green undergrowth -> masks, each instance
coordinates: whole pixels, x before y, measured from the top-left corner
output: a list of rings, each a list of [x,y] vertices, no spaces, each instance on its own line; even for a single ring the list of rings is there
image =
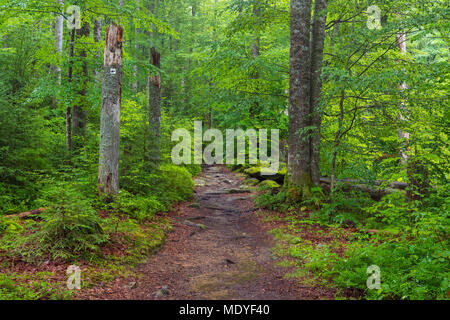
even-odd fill
[[[391,193],[377,202],[360,193],[346,193],[338,191],[332,203],[322,201],[319,208],[310,203],[288,203],[284,191],[274,194],[270,190],[263,188],[255,201],[258,206],[265,208],[263,221],[278,221],[282,225],[270,231],[278,241],[273,252],[283,258],[280,266],[295,267],[287,276],[300,278],[302,282],[338,288],[338,297],[345,297],[348,289],[366,299],[449,299],[450,262],[449,223],[450,204],[444,188],[434,190],[430,197],[422,201],[405,201],[403,193]],[[367,268],[373,264],[380,268],[380,288],[368,289],[367,282],[368,277]]]
[[[167,234],[172,228],[170,220],[166,215],[175,203],[190,199],[194,189],[191,172],[198,175],[198,169],[166,165],[162,165],[160,171],[147,173],[147,179],[142,170],[134,173],[135,178],[124,183],[118,196],[111,202],[106,202],[90,193],[96,191],[85,183],[72,181],[50,180],[45,184],[33,204],[34,208],[45,208],[44,212],[24,218],[0,216],[0,261],[3,261],[0,273],[0,300],[23,299],[66,299],[72,296],[65,288],[65,268],[71,264],[79,265],[82,270],[82,289],[87,288],[97,283],[105,283],[119,277],[125,277],[134,273],[132,268],[163,246]],[[21,261],[38,271],[25,273],[22,277],[10,271],[13,261]],[[66,266],[59,269],[56,276],[39,272],[39,267],[42,263],[54,266]]]
[[[52,283],[50,279],[55,274],[50,272],[39,272],[35,273],[20,273],[22,274],[12,273],[6,274],[0,273],[0,299],[3,300],[57,300],[68,299],[72,297],[72,292],[64,288],[64,286],[56,287],[54,283]]]

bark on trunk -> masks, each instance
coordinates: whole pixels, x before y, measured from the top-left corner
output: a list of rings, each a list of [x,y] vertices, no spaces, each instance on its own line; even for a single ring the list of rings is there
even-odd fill
[[[100,150],[99,165],[98,188],[99,194],[105,194],[110,198],[117,194],[119,189],[119,165],[120,143],[120,120],[122,68],[122,49],[123,29],[114,23],[107,27],[105,41],[103,77],[100,137]]]
[[[310,69],[310,35],[311,13],[311,0],[306,1],[298,0],[291,0],[291,7],[290,53],[290,96],[289,119],[289,133],[288,142],[289,146],[288,159],[288,172],[287,179],[288,184],[299,188],[304,199],[311,196],[311,162],[310,133],[306,129],[311,125],[310,104],[310,80],[311,76]]]
[[[94,22],[94,32],[93,37],[95,42],[97,43],[101,41],[102,37],[102,20],[101,18],[97,18]],[[97,82],[100,82],[101,73],[98,70],[97,65],[96,63],[96,67],[94,69],[94,76]],[[100,50],[99,48],[98,53],[95,54],[96,61],[99,61],[101,56],[101,48]]]
[[[405,152],[410,150],[409,144],[410,134],[400,129],[398,133],[399,138],[405,141],[405,147],[400,148],[400,156],[402,163],[406,165],[407,171],[407,177],[409,182],[409,186],[406,193],[407,200],[421,200],[423,196],[429,193],[429,177],[428,168],[424,165],[420,159],[417,159],[417,154],[411,157]],[[406,39],[406,33],[403,32],[396,35],[396,39],[398,48],[402,54],[407,54]],[[406,101],[403,101],[400,106],[400,109],[397,116],[400,121],[405,121],[406,119],[403,114],[407,113],[407,108]],[[403,91],[408,89],[406,82],[402,82],[399,86],[399,90]]]
[[[315,127],[311,140],[311,174],[312,182],[317,186],[319,186],[320,180],[320,172],[319,168],[320,162],[320,141],[321,123],[322,115],[319,107],[321,96],[322,85],[321,78],[322,63],[323,57],[325,35],[326,21],[327,15],[325,10],[327,9],[327,0],[315,0],[314,15],[312,26],[311,53],[311,100],[312,126]]]
[[[63,34],[64,18],[62,14],[57,14],[56,18],[55,29],[55,49],[58,55],[62,55],[63,45]],[[61,85],[61,69],[58,64],[55,67],[56,75],[57,73],[58,84]],[[57,3],[62,13],[64,5],[64,0],[57,0]]]
[[[139,66],[135,65],[133,67],[133,75],[134,79],[133,84],[133,90],[136,94],[137,93],[139,89],[138,74],[138,67]],[[137,42],[139,31],[134,24],[134,38],[135,42],[134,46],[135,54],[134,52],[135,59],[138,59],[139,46]],[[139,5],[140,7],[140,0],[136,0],[136,10],[140,10]]]
[[[160,130],[161,108],[161,75],[159,71],[156,75],[151,75],[148,80],[149,84],[149,130],[150,128],[149,137],[150,141],[149,150],[149,159],[150,163],[153,168],[159,169],[160,161]],[[150,57],[150,63],[157,68],[160,69],[160,53],[152,46]]]
[[[66,111],[66,145],[68,150],[71,151],[72,149],[72,113],[71,106],[67,104]],[[75,29],[72,29],[70,34],[69,55],[68,79],[69,84],[70,83],[72,82],[73,74],[73,63],[74,49],[75,33]]]
[[[396,37],[397,46],[402,54],[406,54],[407,50],[406,45],[406,33],[399,33]],[[400,107],[401,110],[397,113],[397,116],[400,121],[405,120],[402,113],[406,112],[406,106],[404,102],[403,102]],[[403,148],[401,148],[399,152],[400,152],[400,155],[402,163],[406,163],[408,159],[408,156]],[[400,139],[405,139],[408,143],[409,139],[409,133],[405,132],[404,131],[400,129],[398,133]],[[402,82],[399,86],[399,90],[402,91],[408,88],[406,82]]]
[[[330,189],[330,198],[333,199],[333,195],[336,183],[336,161],[339,147],[341,142],[343,125],[344,115],[344,110],[345,92],[343,89],[341,92],[340,104],[339,102],[340,111],[338,125],[338,130],[335,135],[333,155],[332,156],[331,180]]]
[[[251,49],[252,59],[255,60],[260,56],[260,41],[259,32],[256,32],[253,36],[253,40],[251,44]],[[258,83],[259,75],[258,68],[255,66],[250,75],[250,77],[255,83],[255,87],[254,91],[258,93]],[[249,113],[251,117],[258,117],[259,103],[255,100],[250,107]],[[253,14],[258,20],[260,17],[261,10],[258,3],[254,3],[253,6]]]
[[[79,78],[79,86],[77,104],[73,106],[72,121],[73,135],[81,138],[85,136],[86,129],[87,109],[86,102],[88,75],[87,55],[86,50],[84,47],[83,41],[78,41],[83,46],[79,51],[78,55],[82,62],[82,66]],[[81,29],[77,30],[77,38],[83,38],[88,39],[90,32],[90,26],[88,22],[85,22]],[[75,147],[81,147],[81,141],[76,140]]]

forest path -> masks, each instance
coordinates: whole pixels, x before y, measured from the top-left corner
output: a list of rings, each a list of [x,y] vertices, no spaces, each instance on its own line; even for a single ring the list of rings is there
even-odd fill
[[[311,299],[330,298],[330,291],[302,285],[298,279],[285,279],[286,268],[275,267],[276,259],[271,253],[271,249],[274,244],[271,236],[267,234],[271,224],[261,223],[253,202],[254,191],[250,191],[242,187],[243,179],[223,166],[209,166],[195,180],[197,184],[194,201],[180,204],[171,214],[173,221],[173,230],[168,235],[167,241],[162,249],[136,268],[139,278],[120,279],[108,290],[101,290],[92,298],[103,299],[253,299],[257,300],[272,299]],[[166,286],[168,290],[160,290]]]

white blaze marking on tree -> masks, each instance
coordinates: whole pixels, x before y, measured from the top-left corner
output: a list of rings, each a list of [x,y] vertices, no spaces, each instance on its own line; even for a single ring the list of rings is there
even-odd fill
[[[113,75],[117,74],[116,73],[116,69],[115,68],[111,68],[110,70],[110,74]]]

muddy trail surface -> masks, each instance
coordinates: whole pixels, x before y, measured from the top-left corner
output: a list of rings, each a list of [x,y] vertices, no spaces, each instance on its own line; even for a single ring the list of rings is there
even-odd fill
[[[267,233],[271,228],[270,224],[262,223],[253,202],[254,191],[247,190],[242,184],[243,179],[223,166],[209,166],[196,179],[195,197],[192,202],[180,204],[170,215],[173,220],[173,229],[168,235],[167,241],[162,249],[150,257],[148,261],[138,266],[135,271],[140,276],[118,279],[106,288],[97,288],[91,291],[90,299],[247,299],[263,300],[268,299],[333,299],[333,294],[327,289],[302,285],[298,279],[285,279],[287,270],[276,266],[277,261],[271,250],[274,244],[271,236]]]

